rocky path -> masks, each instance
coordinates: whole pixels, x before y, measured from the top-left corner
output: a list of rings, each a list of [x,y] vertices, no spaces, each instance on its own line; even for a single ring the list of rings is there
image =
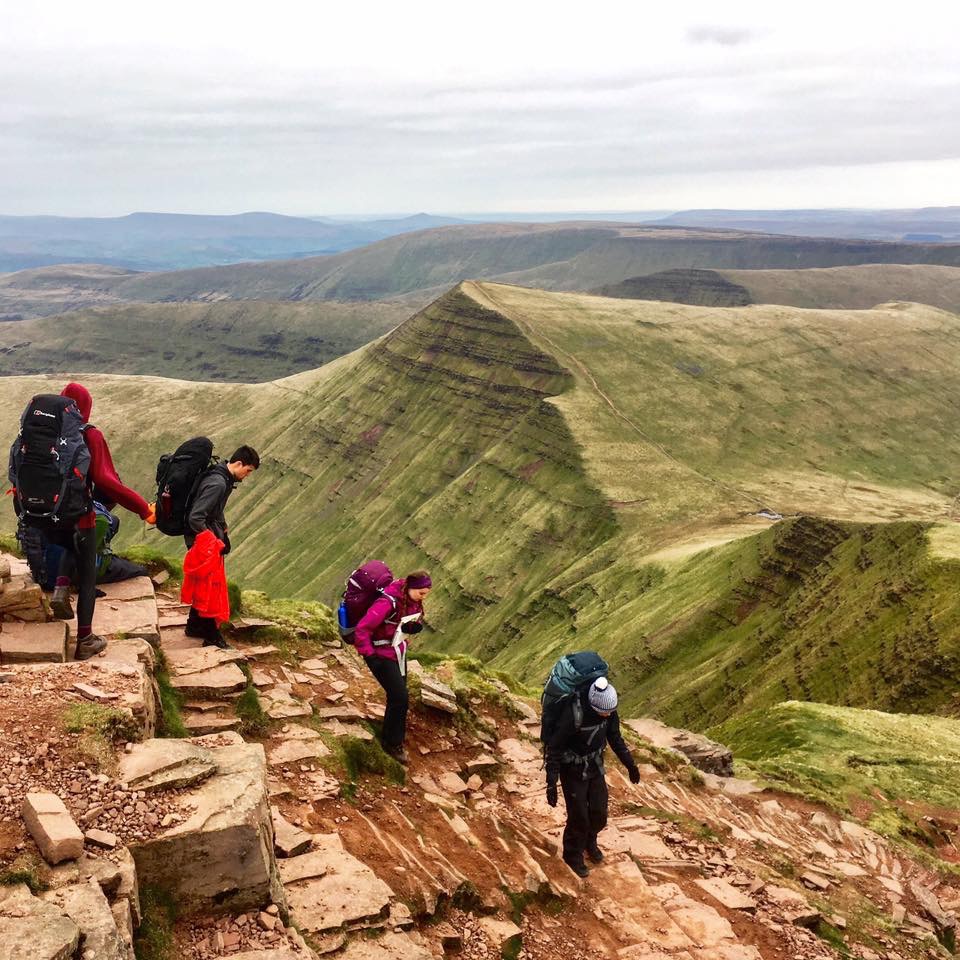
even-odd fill
[[[516,697],[500,682],[448,661],[429,671],[411,663],[410,766],[405,775],[380,752],[372,734],[382,714],[382,693],[350,648],[257,640],[261,622],[238,623],[234,651],[203,649],[183,634],[185,612],[173,595],[156,594],[149,580],[129,582],[98,604],[101,628],[113,638],[106,655],[83,664],[62,661],[67,652],[45,645],[45,622],[17,621],[14,660],[2,644],[10,621],[0,624],[0,871],[0,958],[132,959],[132,936],[141,919],[140,891],[164,890],[179,903],[175,956],[200,960],[223,956],[268,960],[328,956],[356,960],[425,960],[454,953],[474,959],[777,960],[846,956],[890,960],[947,955],[938,941],[951,942],[960,889],[855,821],[732,778],[698,773],[683,757],[640,746],[642,782],[632,786],[610,760],[611,820],[600,841],[607,857],[581,882],[557,857],[564,813],[545,804],[535,702]],[[155,672],[161,650],[171,687],[182,695],[191,739],[156,739],[158,705]],[[256,691],[262,721],[241,737],[236,703]]]

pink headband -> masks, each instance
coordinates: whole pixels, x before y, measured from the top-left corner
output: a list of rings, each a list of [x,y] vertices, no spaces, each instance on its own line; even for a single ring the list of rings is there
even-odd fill
[[[415,576],[408,577],[406,581],[406,585],[408,589],[421,589],[430,588],[432,585],[432,581],[429,575],[415,577]]]

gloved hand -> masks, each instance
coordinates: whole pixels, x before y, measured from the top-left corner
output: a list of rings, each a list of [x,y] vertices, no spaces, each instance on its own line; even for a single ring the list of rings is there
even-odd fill
[[[230,540],[228,534],[224,532],[222,539],[224,546],[221,555],[224,556],[228,555],[232,549]]]
[[[150,525],[156,525],[156,503],[149,503],[149,511],[147,515],[144,519],[145,522]]]
[[[633,765],[628,771],[630,782],[633,784],[638,784],[641,779],[640,772],[637,766]]]
[[[405,634],[417,634],[423,630],[423,624],[419,621],[409,621],[401,624],[401,632]]]
[[[546,798],[549,806],[556,807],[558,800],[557,784],[555,783],[548,783],[546,789]]]

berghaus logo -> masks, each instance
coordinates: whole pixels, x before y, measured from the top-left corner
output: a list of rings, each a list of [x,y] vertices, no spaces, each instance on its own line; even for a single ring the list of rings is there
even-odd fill
[[[32,413],[32,415],[39,416],[47,417],[52,419],[56,419],[56,415],[42,411],[36,408]]]

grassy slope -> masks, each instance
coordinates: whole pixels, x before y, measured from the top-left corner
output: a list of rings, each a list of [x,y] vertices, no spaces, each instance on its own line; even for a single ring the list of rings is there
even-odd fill
[[[329,256],[118,277],[95,293],[128,300],[239,299],[375,299],[443,289],[465,278],[497,277],[527,286],[562,290],[589,289],[672,268],[741,269],[822,267],[866,263],[931,263],[960,266],[960,245],[901,244],[770,236],[732,231],[641,227],[618,223],[571,223],[549,224],[483,224],[442,227],[397,236],[346,253]],[[13,310],[20,295],[24,311],[37,299],[36,271],[28,271],[21,277],[0,278],[0,303]],[[70,268],[65,271],[63,295],[75,298],[78,289]],[[52,297],[55,269],[43,275],[45,296]]]
[[[639,276],[591,291],[602,296],[687,303],[709,306],[733,306],[749,304],[781,304],[814,309],[869,309],[880,304],[897,301],[923,303],[956,313],[960,312],[960,268],[922,264],[869,264],[865,265],[822,268],[766,270],[715,270],[677,269]]]
[[[829,679],[857,648],[866,612],[878,618],[875,640],[898,644],[922,665],[926,648],[950,654],[956,631],[946,588],[954,568],[927,580],[921,526],[949,510],[960,443],[953,428],[960,350],[957,316],[918,306],[864,312],[819,312],[773,307],[722,310],[543,293],[491,284],[466,283],[378,342],[319,370],[256,386],[94,377],[94,420],[106,429],[124,476],[140,489],[148,489],[157,455],[200,429],[215,437],[221,451],[248,439],[264,453],[264,466],[231,502],[235,550],[230,574],[276,594],[329,597],[353,564],[371,555],[385,556],[399,569],[426,562],[437,572],[438,589],[431,601],[434,646],[473,652],[531,681],[564,649],[598,646],[611,653],[631,707],[643,699],[665,716],[702,727],[730,709],[806,694],[868,703],[870,677],[880,676],[905,705],[926,696],[883,674],[899,650],[858,667],[844,689]],[[803,541],[805,562],[790,572],[796,522],[745,540],[759,526],[744,519],[762,503],[789,512],[816,512],[857,521],[905,521],[872,530],[825,525]],[[7,434],[25,397],[43,383],[35,378],[0,382]],[[778,630],[787,659],[770,657],[761,640]],[[900,580],[909,585],[891,602],[884,592]],[[825,638],[807,660],[806,640]],[[860,577],[844,605],[849,577]],[[792,650],[801,650],[799,677]]]
[[[616,284],[633,277],[679,268],[713,269],[725,272],[739,270],[822,268],[863,264],[936,264],[955,267],[960,266],[960,245],[902,244],[724,233],[710,235],[700,231],[625,231],[620,236],[604,239],[569,259],[499,274],[498,280],[528,287],[565,291],[594,289],[603,285]]]
[[[398,303],[302,303],[258,301],[222,301],[210,303],[119,304],[99,307],[47,318],[0,323],[0,376],[59,371],[160,375],[175,378],[253,382],[270,380],[320,366],[373,340],[409,317],[413,311]]]
[[[936,821],[922,819],[930,814],[941,820],[941,808],[954,811],[960,808],[960,781],[956,775],[960,762],[960,722],[942,717],[894,714],[790,701],[736,718],[710,731],[731,745],[747,772],[809,795],[842,809],[851,809],[884,834],[927,835],[932,842],[943,842],[930,828]],[[956,812],[946,817],[944,826],[956,821]]]
[[[868,309],[878,304],[895,301],[907,301],[927,304],[960,314],[960,267],[920,264],[870,264],[866,265],[803,270],[725,270],[717,272],[731,282],[743,286],[749,293],[753,302],[787,304],[800,307]]]

